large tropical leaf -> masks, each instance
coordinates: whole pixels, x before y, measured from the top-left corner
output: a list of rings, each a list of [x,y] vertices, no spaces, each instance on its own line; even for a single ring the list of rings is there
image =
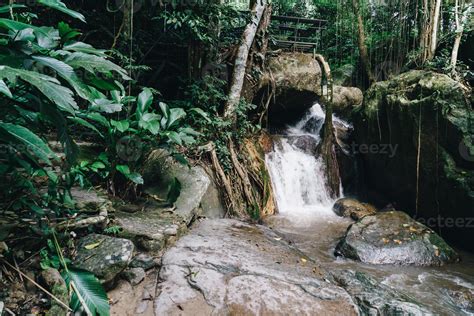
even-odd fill
[[[101,49],[97,49],[95,48],[91,45],[86,43],[80,42],[74,42],[74,43],[63,46],[63,50],[73,52],[81,52],[83,53],[96,55],[100,57],[106,57],[106,51]]]
[[[59,81],[52,77],[32,71],[4,66],[0,66],[0,79],[6,79],[11,82],[15,82],[18,77],[36,88],[46,97],[55,104],[62,110],[73,114],[78,107],[73,97],[73,92],[69,89],[63,86],[61,86]]]
[[[0,128],[10,135],[13,143],[20,144],[24,146],[24,150],[20,150],[25,153],[32,154],[47,164],[51,165],[50,159],[55,158],[57,159],[56,155],[53,152],[43,140],[34,133],[28,129],[22,126],[9,123],[1,122],[0,120]]]
[[[93,274],[87,271],[78,269],[70,269],[62,274],[69,288],[74,290],[70,303],[70,307],[75,311],[79,311],[82,306],[88,315],[93,315],[106,316],[110,315],[110,307],[108,301],[107,295],[99,281]],[[80,304],[83,300],[84,305]]]
[[[4,94],[10,98],[13,98],[12,94],[8,87],[4,81],[0,79],[0,93]]]
[[[124,80],[129,80],[131,79],[127,74],[126,70],[114,63],[102,57],[90,54],[79,52],[74,52],[68,56],[65,60],[65,62],[74,68],[82,68],[92,73],[96,73],[97,72],[101,73],[110,74],[114,72],[118,73]]]
[[[79,79],[75,73],[73,68],[69,65],[57,59],[49,57],[43,56],[32,56],[32,58],[41,64],[49,67],[55,71],[65,80],[71,85],[80,97],[90,101],[92,101],[92,97],[86,85]]]
[[[0,14],[10,12],[11,8],[13,11],[13,9],[22,8],[26,8],[26,6],[25,5],[17,4],[10,4],[12,5],[1,6],[0,9]]]
[[[38,3],[44,5],[62,12],[80,20],[83,22],[86,22],[84,16],[80,13],[76,11],[67,8],[67,6],[62,2],[58,0],[37,0]]]
[[[137,102],[137,108],[136,110],[137,114],[137,118],[140,119],[142,115],[146,112],[153,101],[153,95],[150,89],[146,88],[139,94]]]

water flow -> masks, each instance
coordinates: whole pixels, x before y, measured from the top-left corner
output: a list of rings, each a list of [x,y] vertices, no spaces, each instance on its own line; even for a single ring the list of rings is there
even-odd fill
[[[274,135],[274,150],[266,155],[266,163],[269,170],[276,198],[278,210],[281,215],[296,215],[300,218],[302,213],[312,217],[320,215],[334,216],[331,209],[334,202],[330,195],[328,188],[322,160],[315,155],[315,150],[321,141],[320,132],[324,122],[325,115],[320,105],[316,103],[296,125],[287,127],[282,135]]]

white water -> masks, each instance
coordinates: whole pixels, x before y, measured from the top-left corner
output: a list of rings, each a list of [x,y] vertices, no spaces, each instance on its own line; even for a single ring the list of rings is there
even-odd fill
[[[266,163],[270,173],[272,183],[275,193],[278,210],[281,215],[285,215],[291,218],[312,217],[328,216],[333,218],[332,206],[336,200],[331,198],[327,186],[323,163],[303,146],[297,144],[302,139],[314,148],[321,140],[319,134],[324,122],[325,113],[317,102],[296,125],[287,127],[283,135],[275,140],[274,150],[266,155]]]

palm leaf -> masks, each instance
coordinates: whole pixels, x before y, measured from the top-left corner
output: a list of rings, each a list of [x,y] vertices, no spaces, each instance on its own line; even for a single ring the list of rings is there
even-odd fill
[[[37,0],[38,3],[51,8],[55,9],[64,13],[70,16],[78,19],[82,21],[82,22],[86,22],[84,16],[80,13],[76,11],[67,8],[67,6],[62,2],[58,0]]]
[[[107,316],[110,315],[110,307],[108,301],[107,295],[99,281],[93,274],[87,271],[78,269],[70,269],[63,273],[63,277],[67,283],[68,287],[74,290],[70,303],[70,307],[77,312],[81,306],[91,315]]]
[[[80,81],[80,80],[75,73],[73,68],[69,65],[57,59],[49,57],[41,56],[33,56],[32,58],[41,64],[49,67],[55,71],[65,80],[71,85],[81,98],[91,101],[92,99],[91,94],[84,83]]]
[[[92,73],[96,73],[96,72],[108,74],[112,72],[116,72],[125,80],[129,80],[131,79],[127,74],[126,70],[114,63],[102,57],[90,54],[79,52],[74,52],[68,56],[65,60],[65,62],[74,68],[82,68]]]
[[[9,82],[15,82],[18,77],[35,87],[51,101],[55,104],[62,110],[73,114],[78,107],[73,97],[73,92],[69,89],[60,85],[60,82],[56,79],[50,76],[31,71],[5,66],[0,66],[0,79],[6,78]]]
[[[80,42],[74,42],[74,43],[63,46],[63,50],[68,51],[76,52],[80,52],[88,54],[96,55],[100,57],[106,57],[105,50],[99,49],[94,48],[92,45],[86,43]]]
[[[21,151],[30,154],[31,152],[35,156],[49,165],[51,165],[51,158],[57,158],[56,156],[46,143],[39,137],[34,133],[28,129],[22,126],[9,123],[1,122],[0,120],[0,128],[2,129],[11,136],[14,143],[25,145],[26,149]]]
[[[12,94],[8,87],[4,81],[0,79],[0,93],[2,93],[9,97],[9,98],[13,98]]]

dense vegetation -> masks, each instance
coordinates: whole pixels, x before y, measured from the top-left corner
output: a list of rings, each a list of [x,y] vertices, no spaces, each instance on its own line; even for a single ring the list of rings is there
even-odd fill
[[[225,173],[233,169],[229,141],[236,143],[260,129],[260,109],[249,100],[240,100],[234,117],[223,116],[236,52],[244,27],[249,22],[248,3],[237,0],[224,4],[219,1],[81,1],[39,0],[27,2],[12,1],[0,7],[0,175],[0,242],[17,230],[34,237],[31,247],[42,251],[42,266],[61,268],[67,281],[76,283],[70,307],[78,311],[82,306],[92,314],[108,314],[103,291],[91,275],[70,267],[67,258],[69,232],[56,228],[78,214],[71,192],[72,187],[99,187],[120,199],[133,200],[143,195],[142,166],[152,149],[163,148],[184,164],[201,156],[203,146],[213,142],[220,163]],[[321,54],[326,56],[340,81],[366,88],[375,81],[384,80],[407,69],[428,68],[443,72],[466,83],[472,82],[472,39],[472,15],[472,3],[464,0],[393,0],[379,1],[357,0],[273,0],[273,14],[299,16],[328,20],[327,29],[314,39],[321,42]],[[93,146],[93,155],[79,148]],[[83,232],[104,229],[91,226]],[[255,217],[256,210],[246,209]]]

